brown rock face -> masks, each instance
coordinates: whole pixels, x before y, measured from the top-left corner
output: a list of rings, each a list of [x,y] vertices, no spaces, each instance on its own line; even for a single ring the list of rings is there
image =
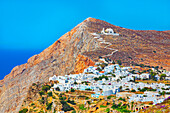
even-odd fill
[[[101,36],[104,40],[111,43],[110,48],[119,50],[109,57],[114,60],[121,59],[125,65],[129,65],[131,61],[138,63],[145,63],[148,65],[158,65],[163,67],[167,69],[169,68],[170,60],[170,33],[162,31],[138,31],[127,29],[112,25],[104,21],[92,18],[89,18],[84,21],[78,25],[69,32],[68,32],[60,38],[52,45],[37,55],[35,55],[29,59],[27,63],[16,67],[12,70],[10,74],[6,76],[3,80],[0,81],[0,113],[14,113],[18,112],[21,106],[23,100],[27,95],[29,87],[34,83],[39,81],[40,83],[47,82],[49,78],[55,74],[58,75],[63,75],[71,73],[76,73],[83,72],[83,69],[89,66],[94,64],[98,57],[103,55],[110,54],[112,51],[106,48],[104,48],[105,46],[92,36],[90,33],[99,32],[104,28],[112,28],[115,32],[120,34],[120,36],[113,37],[109,36]]]
[[[90,66],[94,66],[95,64],[95,62],[94,62],[89,58],[79,54],[76,59],[75,67],[73,73],[78,74],[78,73],[82,73],[84,70],[85,69],[89,67]]]

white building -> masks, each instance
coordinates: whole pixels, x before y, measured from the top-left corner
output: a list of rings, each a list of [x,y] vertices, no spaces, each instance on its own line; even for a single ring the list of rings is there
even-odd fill
[[[58,80],[58,78],[55,74],[54,76],[49,78],[49,81],[54,81]]]
[[[102,29],[101,34],[108,35],[120,36],[119,35],[118,33],[114,33],[113,29],[109,28],[106,29],[106,31],[103,27],[103,31]]]

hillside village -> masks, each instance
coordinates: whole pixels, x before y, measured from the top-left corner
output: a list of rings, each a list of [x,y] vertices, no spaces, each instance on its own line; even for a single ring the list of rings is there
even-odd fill
[[[46,113],[62,113],[66,112],[71,113],[93,113],[91,112],[101,113],[106,112],[111,113],[138,112],[145,111],[150,108],[154,109],[153,108],[159,104],[163,102],[170,96],[170,73],[161,67],[157,66],[150,66],[142,64],[138,64],[134,63],[129,67],[123,66],[121,60],[114,61],[106,57],[110,56],[119,50],[108,47],[113,44],[106,42],[102,37],[102,35],[119,36],[119,34],[114,32],[112,28],[103,29],[100,33],[90,33],[102,44],[106,44],[103,49],[108,49],[112,51],[111,53],[103,56],[99,56],[99,60],[95,64],[94,66],[89,66],[88,68],[84,69],[83,73],[75,74],[71,74],[63,76],[59,76],[55,75],[49,78],[49,82],[42,85],[36,84],[34,83],[30,88],[30,94],[24,102],[20,111],[20,113],[33,112]],[[170,111],[170,109],[166,109],[166,113]],[[169,107],[169,104],[163,107]],[[29,96],[34,93],[33,97]],[[37,101],[31,101],[35,99]],[[37,92],[39,94],[37,97]],[[37,100],[35,98],[36,96]]]
[[[105,58],[100,58],[98,62],[93,66],[89,66],[86,70],[85,68],[83,73],[75,74],[71,74],[63,76],[57,76],[55,75],[49,78],[49,83],[48,83],[50,87],[48,89],[47,94],[51,93],[55,99],[58,98],[61,102],[62,106],[57,108],[56,105],[51,104],[53,111],[60,113],[75,111],[81,110],[78,112],[101,112],[105,107],[105,111],[112,112],[129,112],[133,111],[136,112],[147,109],[152,106],[160,103],[170,96],[170,87],[169,82],[163,83],[165,81],[170,78],[170,73],[163,70],[159,70],[157,67],[153,68],[146,68],[147,70],[142,72],[138,70],[140,66],[143,70],[144,69],[143,65],[137,66],[125,67],[121,65],[121,60],[116,62],[120,64],[115,64],[115,62],[109,59]],[[70,102],[73,104],[68,104],[73,107],[69,109],[61,107]],[[44,91],[39,91],[41,96],[45,95]],[[154,82],[149,82],[145,83],[144,81],[156,81]],[[79,108],[74,107],[78,104]],[[59,95],[56,97],[54,96]]]

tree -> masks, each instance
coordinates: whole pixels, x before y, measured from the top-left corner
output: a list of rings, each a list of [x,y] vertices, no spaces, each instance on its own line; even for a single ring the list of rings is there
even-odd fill
[[[103,70],[99,67],[97,67],[97,69],[99,72]]]
[[[52,92],[51,91],[47,93],[49,95],[47,96],[52,96]]]
[[[97,81],[100,79],[96,77],[95,76],[94,80]]]
[[[71,89],[71,92],[75,92],[75,89]]]
[[[121,79],[117,79],[117,82],[121,81],[119,80]]]
[[[153,67],[157,70],[158,70],[159,66],[157,66]]]
[[[51,87],[49,85],[45,85],[45,87],[43,84],[42,89],[43,91],[47,92]]]
[[[60,88],[58,87],[57,86],[56,91],[60,91]]]
[[[113,59],[112,64],[115,64],[114,60]]]
[[[77,84],[76,80],[74,83],[75,84]]]
[[[140,64],[140,68],[141,66],[143,69],[144,65],[145,64]]]
[[[122,86],[119,87],[120,91],[122,91]]]
[[[122,65],[121,60],[117,60],[117,63],[120,65]]]
[[[40,96],[45,95],[44,91],[41,91],[39,92]]]
[[[116,75],[114,74],[111,75],[114,77],[116,77]]]
[[[105,112],[109,113],[110,112],[110,108],[107,108]]]
[[[45,109],[50,110],[51,110],[53,102],[47,104],[47,108]]]
[[[160,80],[164,80],[166,76],[166,74],[161,74],[160,76]]]
[[[162,93],[163,97],[164,96],[166,92],[164,90]]]
[[[150,75],[152,80],[153,80],[157,79],[155,77],[156,73],[152,71],[151,70]]]
[[[130,91],[132,92],[137,92],[134,90],[134,89]]]

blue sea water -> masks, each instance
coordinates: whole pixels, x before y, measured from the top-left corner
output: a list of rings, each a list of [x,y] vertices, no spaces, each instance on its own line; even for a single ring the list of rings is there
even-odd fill
[[[0,80],[2,80],[6,75],[10,73],[13,68],[18,65],[20,65],[26,63],[28,59],[32,56],[36,54],[38,54],[43,50],[8,50],[0,49]]]

